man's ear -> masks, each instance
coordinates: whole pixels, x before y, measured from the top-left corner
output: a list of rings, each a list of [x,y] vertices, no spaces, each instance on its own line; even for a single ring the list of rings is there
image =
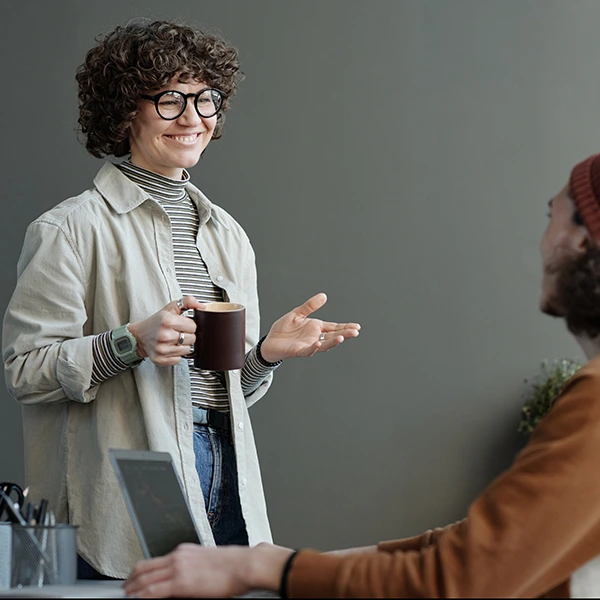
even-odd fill
[[[597,245],[597,243],[591,236],[587,230],[584,226],[579,226],[574,236],[573,243],[574,248],[579,254],[583,254],[589,249]]]

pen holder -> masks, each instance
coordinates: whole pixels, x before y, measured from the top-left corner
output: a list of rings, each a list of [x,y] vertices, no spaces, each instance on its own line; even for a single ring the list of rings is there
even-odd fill
[[[12,543],[12,523],[8,522],[0,522],[0,589],[6,589],[11,587],[11,565]]]
[[[18,587],[31,586],[40,587],[46,585],[74,585],[77,578],[77,549],[76,538],[77,526],[66,524],[59,524],[51,526],[33,525],[22,525],[12,524],[12,562],[11,587]]]

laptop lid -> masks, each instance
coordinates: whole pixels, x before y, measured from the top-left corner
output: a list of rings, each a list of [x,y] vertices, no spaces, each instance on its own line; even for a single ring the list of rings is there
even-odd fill
[[[131,517],[145,557],[148,558],[165,555],[182,543],[201,543],[192,517],[191,512],[169,453],[163,452],[110,449],[109,454],[114,467]]]

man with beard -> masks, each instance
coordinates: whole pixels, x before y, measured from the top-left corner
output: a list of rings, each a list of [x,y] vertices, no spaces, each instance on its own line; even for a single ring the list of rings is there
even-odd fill
[[[376,546],[323,553],[307,550],[295,551],[265,543],[252,547],[203,548],[195,545],[182,545],[169,555],[137,564],[125,585],[126,593],[140,597],[167,596],[236,596],[254,589],[278,590],[280,597],[567,597],[599,597],[600,591],[600,154],[594,155],[574,167],[568,184],[550,201],[550,219],[540,245],[543,262],[541,310],[550,315],[563,318],[589,359],[564,387],[551,412],[537,426],[528,443],[509,469],[494,480],[472,504],[465,520],[409,539],[381,542]]]

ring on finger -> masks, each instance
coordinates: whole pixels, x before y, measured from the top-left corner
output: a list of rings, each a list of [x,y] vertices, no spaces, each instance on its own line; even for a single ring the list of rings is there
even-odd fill
[[[319,341],[321,341],[325,340],[325,333],[321,333],[319,337]]]
[[[184,302],[183,298],[181,298],[177,300],[176,304],[179,310],[183,312],[184,308]]]
[[[184,339],[185,335],[184,332],[179,332],[179,337],[178,341],[176,345],[179,346],[183,344]]]

